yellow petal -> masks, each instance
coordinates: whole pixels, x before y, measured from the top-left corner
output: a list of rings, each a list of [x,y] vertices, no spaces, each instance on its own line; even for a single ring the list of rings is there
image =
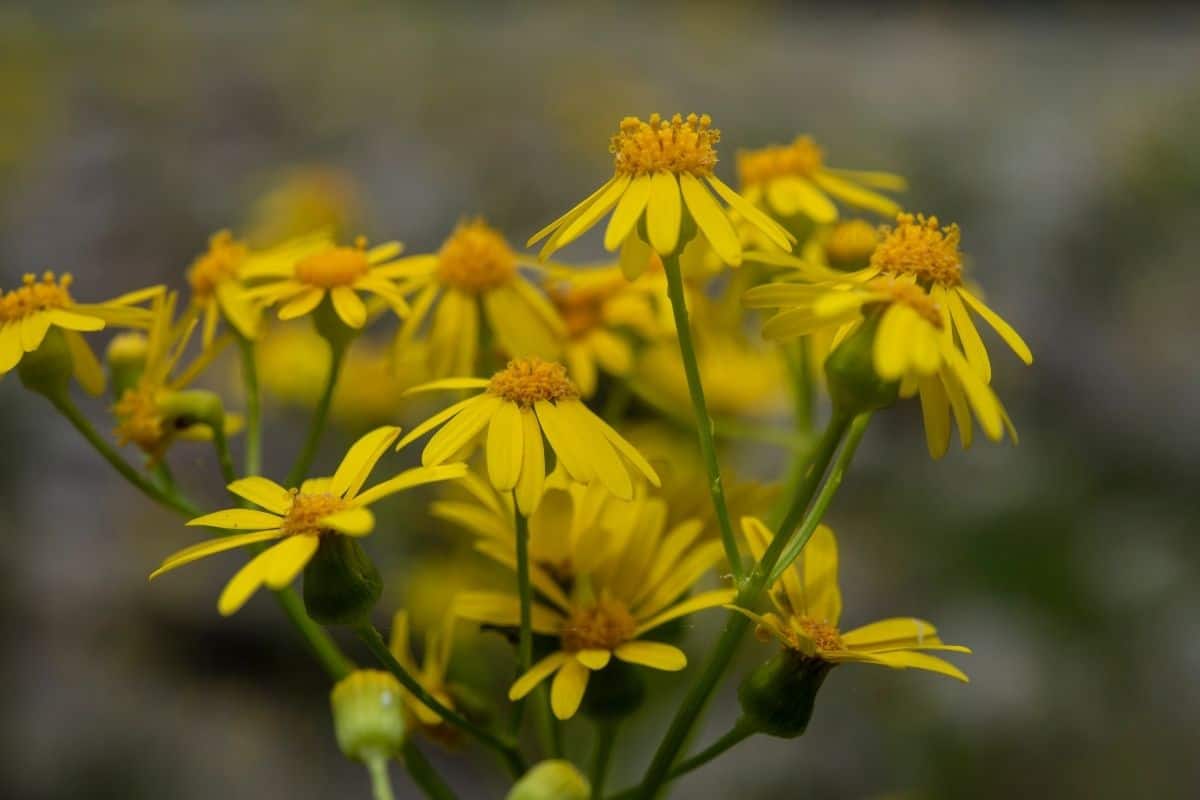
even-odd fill
[[[789,232],[714,175],[710,175],[706,177],[709,184],[723,200],[749,223],[760,231],[779,247],[786,251],[791,251],[794,238]]]
[[[235,495],[251,502],[275,514],[284,515],[290,510],[292,503],[292,494],[285,488],[264,477],[252,476],[237,480],[227,486],[228,491]]]
[[[349,536],[358,537],[368,535],[374,529],[374,516],[370,510],[364,507],[355,507],[342,510],[320,519],[319,524],[322,528],[330,529]]]
[[[636,630],[635,635],[639,636],[646,632],[675,619],[709,608],[726,605],[732,602],[737,592],[731,589],[721,589],[701,593],[673,606],[641,623]]]
[[[836,205],[821,191],[809,181],[803,178],[797,177],[786,181],[789,185],[789,190],[795,208],[816,223],[820,225],[833,223],[838,217],[838,211]],[[769,200],[774,196],[769,194]]]
[[[47,311],[48,321],[58,327],[70,330],[84,332],[94,332],[105,328],[105,322],[99,318],[63,309],[52,309]]]
[[[975,296],[964,287],[958,287],[956,292],[971,308],[988,322],[1021,360],[1026,364],[1032,364],[1033,358],[1030,348],[1012,326],[1004,320],[981,300]]]
[[[157,569],[149,575],[150,580],[179,567],[214,554],[248,545],[279,538],[284,535],[279,529],[220,537],[204,541],[178,551],[167,557]]]
[[[578,400],[563,400],[558,403],[558,410],[568,421],[578,442],[586,451],[588,461],[596,477],[616,498],[630,501],[633,497],[633,487],[628,470],[598,424],[599,418]]]
[[[528,239],[525,246],[529,248],[557,229],[569,224],[610,188],[617,178],[614,174],[614,177],[605,182],[590,195],[567,212],[540,230]]]
[[[664,255],[673,253],[678,245],[682,216],[682,209],[679,182],[672,173],[661,171],[654,174],[651,183],[650,195],[646,209],[646,227],[650,243],[659,254]]]
[[[488,430],[486,453],[487,468],[492,485],[499,491],[511,491],[516,486],[520,473],[524,437],[520,409],[515,403],[503,403],[491,418]]]
[[[601,418],[585,408],[591,418],[591,422],[599,427],[604,436],[617,452],[625,458],[655,487],[661,487],[661,481],[656,471],[639,451]]]
[[[878,213],[886,217],[893,217],[901,211],[899,204],[887,197],[861,187],[849,181],[835,175],[823,171],[813,175],[813,180],[819,187],[840,200],[851,205]]]
[[[330,292],[334,308],[337,314],[346,325],[355,329],[362,328],[366,321],[367,315],[366,307],[361,299],[353,289],[347,286],[339,286],[334,288]]]
[[[523,515],[530,516],[535,512],[539,505],[543,495],[545,478],[545,463],[544,444],[541,430],[534,412],[529,409],[521,409],[522,451],[521,473],[514,491],[518,508]]]
[[[311,535],[296,535],[287,538],[265,552],[271,555],[263,569],[263,581],[268,587],[276,590],[281,589],[290,584],[309,562],[318,549],[319,537]]]
[[[944,303],[953,321],[954,329],[957,333],[968,362],[976,371],[985,383],[989,383],[991,378],[991,365],[985,346],[960,296],[957,291],[948,291],[940,286],[935,286],[931,294],[935,302]]]
[[[33,352],[40,347],[51,325],[51,313],[46,311],[37,311],[22,318],[20,324],[20,334],[22,346],[25,352]]]
[[[678,671],[684,669],[687,664],[686,655],[678,648],[668,644],[646,641],[631,641],[618,646],[615,651],[617,658],[623,661],[666,671]]]
[[[569,222],[563,224],[545,244],[539,254],[539,258],[544,259],[581,236],[586,232],[617,203],[631,180],[630,175],[615,176],[595,198],[591,204],[581,209],[578,215]]]
[[[186,523],[189,526],[203,526],[231,530],[265,530],[271,528],[278,528],[281,522],[281,516],[262,511],[249,509],[228,509],[215,512],[193,519]]]
[[[607,227],[604,240],[604,248],[610,252],[620,247],[634,229],[646,206],[651,194],[651,184],[652,180],[650,175],[641,175],[632,180],[618,202]]]
[[[871,652],[870,654],[875,661],[894,668],[913,668],[933,672],[951,677],[964,682],[970,682],[963,670],[940,658],[924,653],[908,651],[895,651],[893,652]]]
[[[560,720],[570,719],[577,711],[587,687],[590,671],[576,659],[567,658],[555,676],[551,689],[551,705],[554,715]]]
[[[24,350],[21,343],[19,322],[0,322],[0,375],[5,374],[18,364],[24,354]]]
[[[513,684],[508,693],[509,700],[515,702],[529,694],[535,687],[561,667],[569,658],[567,654],[562,652],[555,652],[537,662]]]
[[[922,377],[919,381],[920,400],[928,450],[933,459],[940,459],[947,451],[950,438],[950,404],[940,378],[935,375],[931,377]]]
[[[382,426],[366,434],[357,440],[347,452],[333,475],[330,487],[333,494],[339,497],[353,498],[361,488],[379,460],[399,437],[401,429],[395,426]]]
[[[64,335],[72,360],[75,377],[82,387],[91,395],[98,396],[103,393],[106,382],[105,372],[92,350],[83,337],[77,332],[73,330],[66,330]]]
[[[259,311],[257,306],[243,297],[238,286],[234,283],[229,281],[218,284],[215,291],[220,310],[224,316],[243,337],[250,339],[256,338],[259,325]],[[206,340],[211,341],[211,331],[207,331]],[[213,305],[209,307],[216,310],[217,305]],[[211,324],[206,321],[206,328]]]
[[[604,649],[584,649],[578,651],[574,654],[576,659],[582,664],[590,670],[599,670],[604,668],[609,662],[611,658],[611,651]]]
[[[488,386],[490,380],[483,378],[472,378],[461,377],[441,379],[425,383],[405,390],[402,396],[406,397],[415,394],[425,392],[443,390],[472,389],[482,389]]]
[[[714,251],[724,263],[736,267],[742,263],[742,247],[738,236],[726,213],[699,180],[688,173],[682,173],[679,180],[683,198],[690,214]]]
[[[462,478],[467,475],[467,465],[461,462],[454,462],[430,467],[421,467],[411,468],[358,494],[353,500],[357,506],[367,506],[391,494],[425,484]]]
[[[937,644],[941,643],[937,635],[937,629],[928,621],[911,617],[896,617],[877,621],[854,629],[843,634],[841,638],[846,645],[851,647],[874,648],[893,645],[902,646],[918,646],[927,642]]]
[[[264,582],[266,570],[273,558],[273,547],[257,555],[239,570],[224,588],[218,599],[218,611],[223,616],[228,616],[240,609]]]
[[[279,320],[287,320],[301,317],[311,312],[321,303],[325,295],[325,290],[313,287],[303,291],[280,307],[278,313]]]
[[[422,453],[422,465],[427,466],[434,466],[451,458],[471,442],[474,438],[488,423],[491,417],[505,401],[498,396],[486,393],[474,398],[474,402],[466,406],[431,437]]]
[[[806,614],[816,620],[834,626],[838,624],[842,608],[842,600],[838,583],[838,552],[836,538],[829,526],[821,525],[815,531],[803,550],[803,586],[807,602]]]
[[[636,229],[629,233],[623,242],[619,256],[619,265],[622,273],[627,280],[634,280],[644,273],[648,265],[653,252],[652,248],[641,239]]]
[[[519,599],[514,595],[496,592],[473,591],[460,593],[455,599],[454,606],[455,613],[462,619],[508,627],[520,625],[520,608]],[[535,632],[554,635],[559,634],[563,618],[557,611],[535,602],[532,609],[532,628]]]
[[[540,400],[535,403],[535,410],[542,430],[562,465],[574,479],[584,483],[590,482],[595,475],[588,458],[586,452],[577,439],[577,434],[572,428],[571,422],[556,405],[548,401]]]
[[[877,332],[873,350],[874,367],[880,378],[886,381],[894,381],[903,377],[909,365],[909,351],[912,331],[921,321],[917,314],[906,307],[893,304],[884,310]]]

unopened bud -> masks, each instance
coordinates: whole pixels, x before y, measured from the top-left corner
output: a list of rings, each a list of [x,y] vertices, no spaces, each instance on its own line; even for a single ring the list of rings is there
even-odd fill
[[[106,352],[106,361],[109,372],[111,393],[114,398],[120,398],[126,390],[134,387],[144,371],[148,355],[148,339],[142,333],[128,332],[115,336],[111,341]]]
[[[898,381],[883,381],[875,371],[873,352],[880,315],[874,314],[866,318],[858,329],[838,345],[825,361],[825,370],[830,394],[836,413],[851,416],[888,407],[897,400],[899,385]]]
[[[588,800],[591,794],[590,784],[574,765],[565,760],[550,760],[541,762],[533,767],[515,784],[506,797],[506,800]]]
[[[74,364],[70,349],[63,332],[57,326],[50,326],[41,344],[36,350],[24,354],[17,366],[19,376],[26,388],[52,398],[66,396],[74,370]]]
[[[336,736],[340,749],[348,757],[362,762],[381,756],[389,757],[399,751],[405,740],[405,727],[401,685],[391,673],[375,670],[357,670],[334,686],[330,696]]]
[[[782,738],[794,738],[804,733],[811,718],[816,695],[833,664],[786,647],[749,674],[740,685],[738,694],[743,714],[743,724],[755,731]]]
[[[341,535],[325,535],[320,537],[319,550],[304,569],[303,597],[308,615],[322,624],[354,624],[363,620],[374,607],[382,591],[382,581],[377,569],[369,557],[354,538]]]

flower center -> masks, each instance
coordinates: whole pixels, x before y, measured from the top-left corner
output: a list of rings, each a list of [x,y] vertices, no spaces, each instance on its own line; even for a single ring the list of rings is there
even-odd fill
[[[573,339],[577,338],[600,326],[603,320],[604,303],[615,293],[613,289],[606,286],[590,287],[556,288],[549,290],[549,297],[557,309],[566,326],[568,336]]]
[[[213,235],[209,241],[209,249],[194,261],[187,273],[187,279],[194,295],[201,299],[209,297],[218,285],[235,278],[239,267],[247,255],[246,246],[234,239],[230,231],[224,230]]]
[[[370,266],[365,250],[366,242],[360,237],[353,247],[332,247],[305,257],[295,264],[295,279],[312,286],[328,289],[351,285],[369,272]]]
[[[826,255],[830,263],[836,267],[857,268],[867,264],[879,241],[879,235],[876,227],[863,219],[854,219],[839,223],[833,227],[825,244]]]
[[[646,123],[636,117],[626,117],[621,122],[619,132],[611,139],[610,150],[613,155],[616,174],[636,176],[664,171],[675,174],[688,173],[698,177],[709,176],[718,160],[714,145],[721,139],[719,130],[711,128],[711,118],[707,115],[689,114],[686,119],[676,113],[669,122],[655,112]]]
[[[799,617],[797,621],[798,627],[813,643],[819,652],[835,651],[845,649],[841,638],[839,630],[834,626],[805,617]]]
[[[536,357],[524,357],[511,360],[505,369],[494,374],[489,383],[487,391],[527,409],[539,401],[553,401],[577,398],[580,391],[568,377],[564,366],[555,362],[548,362]]]
[[[460,225],[444,243],[438,254],[437,278],[441,283],[472,294],[477,294],[508,283],[516,272],[517,266],[514,252],[501,234],[480,220],[475,220]]]
[[[870,290],[887,296],[887,302],[902,304],[912,309],[938,329],[943,329],[943,319],[939,308],[926,291],[919,285],[890,276],[872,279],[867,285]]]
[[[623,603],[602,598],[594,606],[575,610],[569,619],[563,623],[560,634],[563,647],[568,653],[586,649],[599,649],[612,650],[633,637],[637,626],[636,621]]]
[[[49,309],[64,308],[70,305],[72,301],[68,291],[73,279],[71,275],[65,274],[56,280],[54,272],[46,271],[40,282],[31,274],[26,274],[23,278],[23,286],[0,295],[0,322],[18,320],[36,312]]]
[[[823,165],[823,151],[810,136],[798,136],[790,145],[778,145],[737,153],[737,168],[741,185],[745,188],[784,176],[795,176],[808,177],[820,170]]]
[[[961,284],[962,256],[959,250],[960,232],[957,224],[939,228],[938,217],[903,213],[897,216],[897,225],[888,231],[871,256],[870,264],[885,273],[916,276],[918,280],[954,286]]]
[[[281,528],[286,535],[319,535],[323,530],[319,525],[320,520],[349,506],[344,500],[328,493],[318,494],[305,494],[294,491],[292,505],[281,524]]]
[[[157,387],[147,383],[141,383],[137,386],[125,390],[118,401],[113,407],[113,413],[118,422],[115,432],[120,445],[124,445],[131,442],[147,453],[152,454],[157,452],[165,437],[164,422],[157,403]]]

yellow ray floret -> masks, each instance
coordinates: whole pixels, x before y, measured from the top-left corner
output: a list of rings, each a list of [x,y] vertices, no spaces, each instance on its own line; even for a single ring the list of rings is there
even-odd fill
[[[455,705],[448,680],[448,671],[452,653],[457,617],[452,606],[444,615],[440,627],[430,630],[425,638],[423,663],[418,663],[411,649],[409,615],[406,610],[400,610],[394,615],[388,647],[396,659],[422,686],[446,708],[454,709]],[[441,716],[405,689],[401,691],[409,717],[426,734],[441,741],[452,742],[457,740],[457,730],[445,724]]]

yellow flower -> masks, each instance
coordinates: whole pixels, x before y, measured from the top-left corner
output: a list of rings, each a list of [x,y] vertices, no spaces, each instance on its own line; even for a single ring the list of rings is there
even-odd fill
[[[466,465],[459,463],[409,469],[364,491],[362,487],[377,462],[399,436],[400,428],[383,426],[363,436],[349,450],[332,477],[306,480],[299,489],[290,491],[263,477],[248,477],[230,483],[227,490],[264,510],[238,508],[219,511],[190,520],[188,526],[203,526],[245,532],[209,540],[173,553],[151,574],[151,578],[210,555],[240,547],[281,540],[252,558],[228,583],[217,602],[222,616],[236,612],[262,584],[277,590],[289,585],[315,555],[322,536],[364,537],[372,532],[375,518],[367,506],[398,491],[433,482],[460,478],[466,473]]]
[[[323,232],[310,233],[261,251],[253,251],[225,229],[210,237],[208,250],[194,260],[186,274],[191,293],[191,308],[202,317],[202,344],[206,350],[212,345],[219,320],[223,317],[245,338],[252,339],[257,336],[261,314],[261,304],[247,295],[241,281],[245,273],[257,274],[267,270],[285,270],[299,259],[330,246],[329,235]]]
[[[830,223],[837,219],[838,211],[831,197],[845,203],[891,217],[901,209],[894,201],[865,187],[894,191],[904,191],[907,182],[900,176],[888,173],[845,170],[826,167],[822,150],[810,136],[798,136],[791,145],[777,145],[737,153],[737,166],[740,183],[746,198],[757,205],[766,207],[779,218],[789,218],[802,213],[818,224]]]
[[[428,337],[430,364],[438,376],[470,374],[475,371],[479,349],[481,312],[500,349],[510,356],[531,354],[552,360],[560,355],[565,326],[556,311],[543,295],[521,275],[519,267],[540,268],[538,264],[515,253],[502,234],[479,219],[460,224],[435,254],[416,255],[399,260],[393,268],[393,274],[407,278],[421,288],[413,299],[414,311],[398,333],[397,346],[400,351],[409,345],[429,319]]]
[[[599,482],[620,499],[634,496],[633,472],[640,473],[657,487],[659,477],[637,450],[581,402],[577,386],[567,378],[563,365],[533,357],[515,359],[491,378],[453,378],[436,381],[411,390],[480,389],[485,391],[452,405],[411,430],[399,443],[398,449],[440,426],[422,451],[422,463],[427,466],[441,464],[468,446],[486,429],[486,466],[491,483],[500,491],[514,491],[519,510],[527,516],[535,510],[542,497],[546,473],[543,434],[564,470],[573,478],[584,483]]]
[[[336,168],[318,164],[309,164],[291,168],[266,192],[254,201],[248,226],[248,239],[257,246],[269,247],[316,229],[329,230],[339,233],[347,232],[351,225],[362,218],[362,203],[358,184],[350,174]]]
[[[572,718],[582,701],[591,672],[604,669],[614,656],[621,661],[667,671],[682,670],[687,662],[684,652],[672,645],[642,639],[645,634],[674,619],[731,601],[733,590],[723,589],[699,593],[685,600],[679,600],[724,557],[719,541],[695,545],[701,526],[695,522],[665,529],[666,509],[661,500],[641,498],[621,518],[623,522],[604,527],[576,543],[574,578],[566,588],[541,569],[530,571],[537,598],[532,608],[533,631],[558,638],[558,649],[532,666],[510,689],[509,698],[516,702],[553,674],[550,705],[558,719]],[[460,595],[456,607],[461,617],[492,625],[515,626],[519,619],[519,599],[514,593],[473,592]]]
[[[390,635],[389,648],[395,658],[421,685],[426,691],[446,707],[454,711],[455,705],[447,678],[454,640],[454,629],[457,618],[452,607],[443,616],[440,628],[428,632],[425,640],[423,664],[418,665],[410,645],[410,629],[408,612],[400,609],[394,616]],[[405,689],[400,692],[410,716],[431,737],[449,743],[457,740],[457,729],[447,726],[439,714],[430,708]]]
[[[387,242],[368,249],[366,239],[360,236],[352,246],[326,246],[296,258],[278,259],[247,265],[240,271],[242,279],[249,282],[263,279],[264,283],[246,291],[246,296],[269,305],[282,303],[277,315],[284,320],[298,318],[313,312],[328,295],[335,312],[344,324],[353,329],[361,329],[367,321],[367,308],[357,292],[361,291],[373,294],[385,301],[398,316],[407,317],[410,310],[403,294],[407,287],[396,284],[398,262],[394,258],[403,250],[400,242]]]
[[[647,123],[635,117],[625,117],[609,148],[614,155],[614,176],[578,205],[531,237],[527,247],[549,236],[539,255],[544,259],[584,234],[612,210],[603,243],[610,252],[621,248],[622,266],[628,276],[636,276],[646,266],[647,244],[661,255],[675,254],[698,231],[724,263],[736,267],[742,262],[742,244],[728,214],[709,192],[709,187],[748,223],[783,250],[790,250],[794,237],[712,173],[717,160],[715,145],[721,136],[707,115],[674,116],[670,121],[652,113]]]
[[[770,589],[769,596],[776,611],[758,615],[747,609],[735,608],[758,623],[760,633],[775,637],[788,648],[833,665],[850,662],[866,663],[902,669],[907,668],[922,669],[966,681],[967,677],[957,666],[924,651],[972,652],[964,646],[944,644],[931,623],[917,618],[889,618],[844,632],[838,627],[842,611],[842,598],[838,582],[838,550],[833,530],[821,524],[806,545],[799,560],[788,567]],[[761,559],[773,535],[758,518],[742,518],[743,533],[756,559]]]
[[[137,305],[162,293],[163,287],[152,287],[125,294],[103,303],[83,304],[75,302],[69,291],[73,278],[68,273],[56,278],[55,273],[47,271],[39,282],[32,273],[24,276],[23,286],[0,294],[0,378],[20,364],[24,355],[38,349],[53,327],[63,332],[72,360],[75,377],[87,392],[97,395],[104,391],[105,378],[103,369],[80,333],[98,331],[109,325],[134,328],[148,328],[152,319],[151,312]]]
[[[970,365],[953,342],[947,306],[910,277],[880,276],[861,283],[855,280],[814,284],[768,284],[751,290],[744,295],[747,306],[783,308],[763,325],[763,337],[778,340],[833,330],[834,347],[858,328],[865,316],[878,312],[879,320],[872,351],[874,370],[883,381],[900,381],[900,395],[905,398],[920,393],[928,448],[934,459],[945,454],[950,440],[950,419],[952,411],[964,449],[972,444],[972,411],[987,437],[998,442],[1006,430],[1015,444],[1017,433],[995,393]]]
[[[870,259],[881,239],[879,227],[861,218],[855,218],[837,222],[819,231],[806,243],[802,256],[805,260],[841,271],[859,270],[868,266]]]

